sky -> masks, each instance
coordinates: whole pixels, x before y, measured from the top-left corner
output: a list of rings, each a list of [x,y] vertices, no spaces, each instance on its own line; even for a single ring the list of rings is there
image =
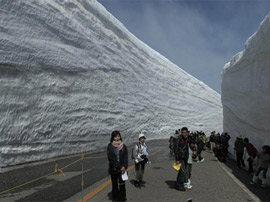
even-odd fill
[[[219,93],[221,93],[222,70],[225,64],[231,60],[234,55],[243,50],[247,39],[255,33],[261,22],[270,11],[270,0],[98,0],[104,7],[122,23],[133,34],[149,46],[166,57],[171,61],[190,74],[200,80]]]

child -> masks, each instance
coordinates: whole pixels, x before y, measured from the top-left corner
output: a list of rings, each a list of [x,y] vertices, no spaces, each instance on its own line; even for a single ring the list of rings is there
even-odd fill
[[[147,145],[145,144],[145,140],[146,138],[144,134],[140,134],[139,137],[139,143],[138,143],[135,145],[133,150],[134,154],[133,154],[135,158],[134,157],[135,165],[136,179],[134,183],[135,188],[136,187],[139,187],[143,186],[143,177],[144,173],[145,165],[146,164],[148,160],[147,155],[148,157]]]
[[[253,177],[252,182],[251,180],[250,184],[253,184],[258,182],[258,176],[262,170],[263,172],[263,177],[261,187],[264,188],[266,187],[266,174],[270,164],[270,147],[269,145],[265,145],[264,147],[263,145],[263,152],[262,152],[259,154],[257,156],[259,160],[259,167],[254,176]]]
[[[190,179],[191,178],[192,164],[193,159],[197,158],[196,157],[196,151],[195,142],[193,141],[189,141],[189,155],[187,163],[185,178],[185,180],[184,187],[188,189],[191,189],[192,187]]]

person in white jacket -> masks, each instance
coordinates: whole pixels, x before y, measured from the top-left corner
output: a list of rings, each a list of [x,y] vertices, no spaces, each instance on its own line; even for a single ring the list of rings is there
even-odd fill
[[[263,151],[257,155],[259,161],[259,165],[257,170],[256,171],[254,176],[253,177],[252,182],[251,180],[250,184],[254,184],[258,182],[258,177],[261,171],[263,171],[262,180],[262,182],[261,187],[264,188],[266,187],[266,181],[267,176],[266,176],[268,168],[269,168],[270,164],[270,146],[268,145],[264,145],[262,149],[263,149]]]
[[[139,188],[144,185],[143,176],[144,176],[145,164],[147,163],[148,159],[148,155],[147,146],[145,142],[146,137],[145,136],[142,132],[139,136],[139,142],[135,144],[133,151],[135,153],[133,153],[135,165],[135,169],[136,177],[134,184],[135,187],[139,187]]]

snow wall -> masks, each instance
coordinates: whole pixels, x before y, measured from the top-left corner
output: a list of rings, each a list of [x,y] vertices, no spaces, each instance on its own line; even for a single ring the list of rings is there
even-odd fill
[[[148,139],[169,138],[176,129],[186,126],[191,130],[203,130],[208,134],[213,130],[222,131],[222,108],[220,95],[203,83],[185,72],[177,66],[142,42],[133,35],[99,3],[94,0],[67,0],[63,1],[45,0],[10,1],[0,0],[1,7],[0,14],[0,146],[1,153],[0,166],[2,167],[64,155],[102,149],[109,143],[110,135],[113,130],[120,130],[125,143],[130,143],[136,141],[139,133],[145,129]]]
[[[270,11],[258,28],[257,32],[250,37],[246,42],[244,50],[233,57],[231,61],[225,65],[222,76],[222,91],[223,117],[224,115],[223,124],[224,130],[228,132],[231,136],[230,145],[230,152],[233,152],[234,142],[237,136],[241,135],[245,138],[249,138],[250,142],[254,144],[259,151],[261,151],[263,145],[270,145],[270,66]]]

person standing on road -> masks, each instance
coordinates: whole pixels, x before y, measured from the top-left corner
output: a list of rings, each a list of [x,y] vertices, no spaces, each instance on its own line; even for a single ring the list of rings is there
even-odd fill
[[[196,162],[204,162],[204,158],[202,157],[201,153],[204,147],[203,138],[204,137],[200,134],[197,140],[197,151],[198,161]]]
[[[254,146],[253,144],[249,143],[249,139],[247,138],[245,138],[244,141],[247,153],[248,153],[249,157],[247,161],[248,161],[249,167],[248,172],[253,173],[254,173],[253,166],[253,162],[257,155],[257,150]]]
[[[139,136],[139,142],[135,145],[133,150],[134,154],[135,167],[136,179],[133,186],[141,188],[144,184],[143,179],[145,167],[146,162],[147,164],[148,159],[148,155],[147,146],[145,142],[146,137],[145,136],[142,132]]]
[[[228,157],[228,155],[229,151],[228,153],[229,144],[230,136],[227,132],[223,132],[221,136],[220,135],[220,140],[222,151],[223,149],[223,157],[222,162],[226,162],[226,161]]]
[[[121,177],[123,173],[125,173],[128,166],[128,151],[126,146],[122,141],[121,135],[119,131],[113,131],[111,135],[111,138],[110,142],[107,147],[107,155],[109,162],[109,174],[111,175],[112,187],[112,200],[115,201],[126,201],[126,194],[125,181],[123,181]]]
[[[238,136],[234,144],[234,150],[236,151],[236,155],[237,163],[238,168],[241,168],[241,163],[244,168],[245,166],[245,164],[243,159],[244,149],[244,142],[242,138],[242,135],[239,135],[239,138]]]
[[[259,160],[259,166],[254,176],[253,177],[252,182],[251,180],[250,184],[253,184],[258,182],[258,175],[259,175],[261,171],[263,171],[263,175],[261,187],[264,188],[266,187],[266,177],[267,171],[269,167],[270,163],[270,146],[268,145],[266,145],[262,147],[263,151],[264,152],[259,153],[257,156]]]
[[[210,137],[210,143],[211,151],[214,152],[215,146],[215,131],[212,131]]]
[[[186,191],[184,185],[186,171],[187,163],[189,155],[188,138],[188,136],[189,132],[187,127],[183,127],[181,130],[181,135],[176,139],[175,140],[175,156],[176,164],[180,164],[180,169],[177,176],[176,183],[176,189],[182,191]]]

